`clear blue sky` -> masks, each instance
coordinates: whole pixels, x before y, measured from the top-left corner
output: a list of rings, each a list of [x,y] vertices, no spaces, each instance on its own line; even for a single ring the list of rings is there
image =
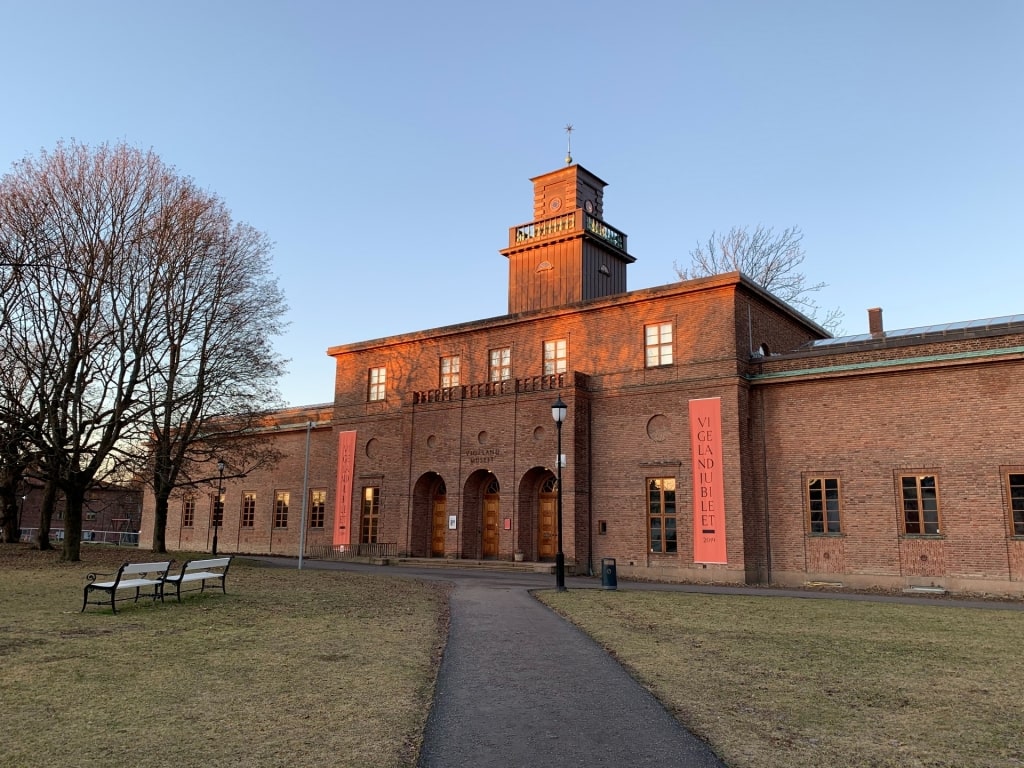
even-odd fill
[[[532,219],[532,177],[561,167],[566,150],[563,126],[573,123],[573,157],[606,181],[605,218],[630,237],[630,289],[669,283],[698,240],[735,225],[799,226],[805,234],[807,277],[829,284],[818,303],[844,309],[846,334],[866,332],[866,308],[882,306],[887,329],[1024,313],[1020,288],[1024,186],[1024,5],[1020,0],[696,1],[692,0],[489,3],[475,0],[329,2],[44,0],[6,3],[0,7],[2,90],[0,169],[63,138],[88,143],[123,141],[148,149],[225,200],[237,218],[265,231],[275,243],[275,265],[290,305],[290,327],[278,346],[292,362],[280,389],[292,405],[332,400],[330,346],[501,315],[507,310],[506,229]]]

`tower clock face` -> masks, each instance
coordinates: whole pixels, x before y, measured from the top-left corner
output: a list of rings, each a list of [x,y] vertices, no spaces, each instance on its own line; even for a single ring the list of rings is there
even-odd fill
[[[594,205],[592,201],[587,200],[584,205],[585,211],[588,213],[593,213],[594,209]]]
[[[556,197],[549,202],[549,207],[552,212],[557,212],[561,208],[562,202],[560,198]]]

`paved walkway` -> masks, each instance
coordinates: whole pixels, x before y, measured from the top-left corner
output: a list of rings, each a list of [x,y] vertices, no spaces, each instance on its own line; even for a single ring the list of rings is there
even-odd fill
[[[306,561],[305,567],[371,571],[389,575],[441,580],[453,583],[450,629],[417,768],[530,768],[540,766],[603,768],[645,768],[669,766],[683,768],[726,768],[705,744],[687,731],[662,705],[591,639],[534,599],[528,590],[555,586],[551,575],[428,568],[382,568],[355,564]],[[629,583],[618,588],[862,600],[1016,610],[1024,609],[1024,603],[951,600],[924,597],[856,594],[734,587]],[[566,581],[569,589],[600,588],[599,580],[572,577]],[[260,558],[276,564],[295,566],[294,559]]]
[[[589,768],[623,768],[627,766],[682,766],[704,768],[722,765],[705,744],[686,731],[649,692],[585,634],[535,600],[522,584],[500,579],[471,582],[456,580],[451,601],[451,625],[419,761],[420,768],[582,766]],[[525,586],[551,586],[551,576],[541,582]]]

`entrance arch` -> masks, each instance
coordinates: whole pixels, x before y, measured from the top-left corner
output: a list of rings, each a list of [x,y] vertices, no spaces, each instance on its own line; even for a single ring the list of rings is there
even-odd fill
[[[523,552],[526,560],[537,560],[554,559],[557,551],[557,481],[555,475],[546,467],[534,467],[524,474],[519,484],[517,516],[518,522],[516,533],[516,549]]]
[[[432,502],[432,518],[430,556],[435,557],[443,557],[446,552],[447,520],[447,492],[443,479],[434,490]]]
[[[497,479],[492,475],[490,481],[484,491],[482,509],[482,533],[481,558],[497,558],[499,553],[500,486]]]
[[[538,510],[538,560],[553,559],[557,556],[557,479],[554,475],[550,475],[541,486],[537,496]]]
[[[442,557],[446,554],[447,540],[447,492],[444,480],[440,475],[434,472],[427,472],[419,478],[413,487],[413,503],[409,553],[414,557]]]
[[[478,470],[470,475],[466,482],[463,493],[462,536],[462,555],[469,558],[496,559],[500,553],[500,483],[494,474],[486,470]]]

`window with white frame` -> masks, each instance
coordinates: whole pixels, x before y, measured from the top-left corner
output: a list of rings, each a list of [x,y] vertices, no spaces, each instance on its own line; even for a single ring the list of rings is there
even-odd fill
[[[374,367],[369,370],[368,381],[368,401],[384,401],[386,393],[386,369],[383,367]]]
[[[497,382],[511,379],[511,347],[504,347],[490,350],[489,357],[489,382]]]
[[[649,368],[671,365],[673,361],[673,328],[671,322],[664,322],[645,326],[645,366]]]
[[[543,375],[551,375],[565,373],[567,369],[567,339],[553,339],[544,342],[543,356]]]

